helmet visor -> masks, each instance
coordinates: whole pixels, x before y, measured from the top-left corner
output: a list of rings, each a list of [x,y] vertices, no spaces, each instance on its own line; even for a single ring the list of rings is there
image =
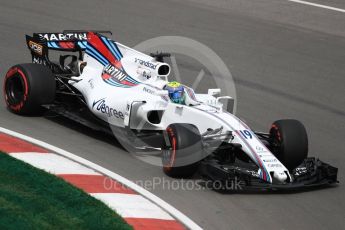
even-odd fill
[[[173,91],[175,92],[170,92],[169,95],[170,98],[173,99],[180,99],[183,95],[183,91]]]

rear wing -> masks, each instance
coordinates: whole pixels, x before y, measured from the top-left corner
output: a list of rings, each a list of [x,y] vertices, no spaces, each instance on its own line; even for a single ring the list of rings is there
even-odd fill
[[[85,49],[85,47],[87,39],[87,35],[89,32],[98,33],[96,34],[107,33],[112,34],[112,32],[110,31],[97,31],[89,30],[91,31],[75,30],[65,30],[61,33],[35,33],[34,32],[33,37],[31,37],[27,35],[27,40],[33,39],[47,46],[49,49],[53,49],[65,51],[77,51],[80,49]]]
[[[85,44],[87,40],[87,33],[66,33],[68,34],[62,33],[34,33],[33,36],[34,37],[38,38],[43,41],[46,42],[47,47],[50,49],[64,51],[70,51],[74,52],[79,50],[80,49],[85,49]]]
[[[26,42],[28,47],[31,52],[32,58],[32,62],[38,64],[51,65],[48,54],[48,50],[52,50],[72,52],[79,52],[79,60],[82,56],[82,52],[86,49],[88,37],[88,33],[91,32],[97,34],[102,34],[106,33],[111,34],[113,33],[111,31],[91,30],[64,30],[63,32],[53,33],[33,33],[33,36],[26,35]]]

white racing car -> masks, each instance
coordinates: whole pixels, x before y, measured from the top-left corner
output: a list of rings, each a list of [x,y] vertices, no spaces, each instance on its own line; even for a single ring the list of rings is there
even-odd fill
[[[36,33],[25,38],[32,55],[32,63],[15,65],[8,70],[4,80],[4,92],[6,103],[11,112],[22,115],[38,113],[42,111],[42,107],[98,130],[108,130],[104,127],[117,127],[123,138],[136,149],[143,151],[159,151],[162,157],[163,171],[168,175],[174,177],[190,177],[197,171],[208,180],[220,182],[224,185],[235,180],[242,180],[244,188],[265,189],[286,189],[325,185],[337,183],[337,169],[314,158],[308,158],[308,141],[305,127],[298,120],[277,120],[268,133],[255,132],[232,113],[233,99],[228,96],[220,96],[220,89],[209,89],[207,94],[197,94],[190,88],[178,82],[168,82],[170,67],[163,59],[170,54],[159,53],[147,55],[127,47],[104,36],[107,31],[65,31],[61,33]],[[61,55],[58,63],[51,61],[47,53],[52,50],[72,52],[72,55]]]

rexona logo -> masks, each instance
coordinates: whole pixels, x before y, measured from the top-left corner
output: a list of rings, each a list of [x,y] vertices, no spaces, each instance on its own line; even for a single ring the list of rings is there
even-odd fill
[[[103,98],[99,100],[93,102],[92,108],[95,109],[100,112],[105,114],[109,117],[114,117],[122,119],[124,119],[124,116],[122,112],[110,107],[107,104],[106,106],[105,98]]]
[[[63,41],[76,39],[79,40],[87,40],[87,33],[42,33],[38,35],[43,38],[44,38],[48,41]]]
[[[142,60],[143,59],[135,58],[135,63],[139,63],[140,65],[145,66],[147,67],[155,70],[158,64],[155,64],[151,62]]]
[[[145,87],[144,86],[143,91],[148,93],[151,94],[155,94],[155,91],[151,89]]]

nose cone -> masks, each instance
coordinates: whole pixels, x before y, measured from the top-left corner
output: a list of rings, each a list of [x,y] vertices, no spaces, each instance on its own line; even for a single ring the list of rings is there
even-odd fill
[[[286,182],[287,180],[287,175],[284,171],[280,172],[276,172],[276,170],[273,175],[274,178],[278,181],[282,183]]]

